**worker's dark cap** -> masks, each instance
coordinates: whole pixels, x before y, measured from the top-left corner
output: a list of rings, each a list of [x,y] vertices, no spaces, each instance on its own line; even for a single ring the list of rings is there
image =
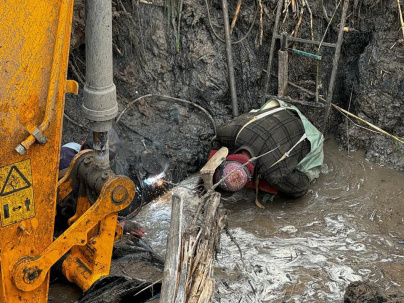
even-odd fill
[[[246,166],[241,163],[237,161],[224,161],[216,170],[213,177],[214,183],[218,183],[221,179],[225,179],[220,182],[219,187],[224,190],[234,192],[242,189],[251,178],[251,175],[249,171]]]
[[[115,157],[119,149],[120,145],[120,140],[118,135],[116,131],[112,128],[108,131],[109,151],[109,158],[111,162]],[[90,131],[86,138],[84,143],[82,149],[93,149],[93,133],[94,132]]]

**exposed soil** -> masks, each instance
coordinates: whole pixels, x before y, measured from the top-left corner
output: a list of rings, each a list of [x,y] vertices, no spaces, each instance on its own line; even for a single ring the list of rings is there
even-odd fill
[[[176,182],[199,170],[206,160],[214,130],[210,115],[218,126],[230,120],[232,111],[227,74],[225,45],[214,35],[213,30],[223,38],[223,19],[220,1],[207,1],[210,12],[210,23],[205,0],[168,1],[173,5],[169,11],[167,1],[160,0],[146,1],[113,0],[113,24],[114,80],[117,86],[118,100],[120,112],[133,100],[148,94],[159,94],[188,100],[204,108],[209,114],[190,104],[165,98],[149,97],[139,101],[128,110],[116,126],[122,143],[118,158],[120,173],[131,175],[138,170],[139,156],[145,149],[157,151],[168,162],[172,181]],[[345,34],[334,96],[334,103],[398,137],[404,137],[404,54],[404,46],[398,13],[397,0],[374,1],[360,0],[352,2],[348,12],[347,25],[351,30]],[[233,53],[239,109],[241,113],[260,107],[265,99],[264,90],[268,57],[277,0],[262,1],[262,29],[260,23],[258,4],[252,0],[245,0],[232,36],[233,41],[243,39],[240,43],[233,44]],[[366,159],[383,166],[404,170],[404,146],[388,137],[364,130],[333,109],[326,131],[336,134],[340,147],[351,150],[364,149]],[[321,40],[338,1],[330,0],[316,1],[308,0],[309,7],[303,7],[303,16],[297,37]],[[77,80],[82,88],[85,81],[84,0],[76,0],[69,68],[69,76]],[[381,225],[376,234],[385,239],[392,229],[395,237],[402,237],[402,214],[401,191],[396,191],[402,184],[402,176],[388,187],[396,193],[398,202],[389,206],[371,204],[380,207],[375,214],[384,213],[386,219],[371,221],[375,225]],[[65,112],[70,119],[65,119],[63,142],[83,140],[88,132],[87,123],[81,115],[82,96],[67,96]],[[315,91],[316,62],[290,53],[289,80],[311,91]],[[328,48],[322,48],[323,61],[321,68],[319,95],[326,98],[331,70],[333,52]],[[382,192],[369,195],[361,191],[351,204],[365,202],[362,217],[370,217],[374,209],[367,202],[376,199],[381,199]],[[290,33],[295,29],[299,18],[290,8],[282,14],[280,30]],[[328,194],[327,203],[343,198],[344,179],[338,179],[340,184],[322,184],[335,189]],[[324,38],[328,42],[336,42],[341,9],[339,9]],[[305,106],[300,107],[316,126],[321,126],[324,112]],[[314,101],[313,96],[290,87],[289,93],[292,99]],[[317,47],[289,43],[288,47],[316,53]],[[277,78],[272,76],[268,93],[276,94]],[[404,285],[400,273],[392,267],[389,275]],[[272,233],[271,226],[257,226],[262,232]],[[230,1],[230,19],[235,11],[236,1]],[[345,206],[337,211],[346,215],[352,209]],[[277,61],[276,55],[272,72],[276,75]],[[304,290],[300,282],[292,291]],[[384,181],[380,180],[373,187],[383,187]],[[359,170],[355,176],[360,180],[363,172]],[[256,232],[252,226],[246,226],[252,232]],[[338,224],[338,217],[330,217]],[[362,187],[359,181],[352,185]],[[312,15],[313,27],[309,26]],[[368,302],[351,300],[346,302]]]
[[[152,93],[187,99],[205,108],[219,125],[230,119],[232,111],[227,76],[225,45],[214,34],[223,37],[223,19],[220,1],[208,1],[209,17],[205,1],[197,0],[170,1],[171,10],[165,0],[139,1],[120,0],[113,2],[113,30],[114,74],[117,87],[119,106],[121,110],[131,101],[141,96]],[[373,1],[362,0],[353,2],[348,10],[347,26],[351,30],[345,34],[333,102],[398,137],[404,137],[404,109],[402,97],[404,93],[404,47],[398,14],[397,0]],[[179,179],[199,169],[207,155],[214,132],[210,120],[202,111],[187,104],[152,97],[138,102],[125,114],[117,127],[123,142],[122,156],[128,158],[143,151],[144,145],[165,155],[175,167],[175,174]],[[233,41],[244,39],[232,46],[239,108],[240,113],[259,107],[265,99],[263,95],[268,57],[277,0],[262,1],[262,29],[260,25],[260,10],[252,0],[245,0],[232,35]],[[402,170],[404,166],[403,144],[393,142],[391,138],[363,130],[347,120],[334,109],[327,130],[337,134],[341,145],[352,150],[360,148],[365,150],[367,158],[379,164]],[[306,1],[310,6],[300,7],[304,15],[296,37],[316,39],[334,43],[337,38],[341,6],[338,10],[325,36],[327,25],[338,1],[326,0],[322,1]],[[85,77],[84,12],[84,0],[76,0],[75,5],[69,74],[83,86]],[[316,62],[290,53],[289,80],[309,90],[315,90]],[[320,67],[320,96],[326,97],[331,69],[333,50],[324,46],[320,52],[323,57],[323,62]],[[65,113],[85,126],[87,122],[80,117],[81,96],[67,98]],[[290,8],[282,14],[279,32],[296,30],[299,15]],[[66,120],[64,128],[64,141],[80,140],[85,137],[86,130],[77,126]],[[313,101],[313,97],[289,86],[289,94],[293,99]],[[322,113],[308,111],[306,107],[300,106],[318,127],[322,124]],[[289,42],[289,47],[316,53],[317,47]],[[271,77],[269,94],[276,94],[277,78]],[[229,10],[232,19],[235,9],[236,2],[231,2]],[[276,74],[278,60],[276,55],[271,73]]]

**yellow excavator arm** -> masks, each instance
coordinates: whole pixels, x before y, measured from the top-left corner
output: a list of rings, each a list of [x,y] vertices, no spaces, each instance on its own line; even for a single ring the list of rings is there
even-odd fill
[[[97,166],[92,150],[80,152],[73,161],[69,171],[63,179],[58,182],[59,154],[60,154],[65,93],[78,93],[77,82],[66,80],[73,7],[73,0],[0,0],[0,302],[47,302],[50,267],[66,253],[71,251],[63,265],[63,271],[69,280],[75,282],[84,290],[88,289],[97,279],[109,273],[113,243],[115,235],[117,212],[129,204],[135,193],[135,187],[128,178],[114,175],[107,165]],[[57,198],[63,199],[74,188],[80,188],[76,214],[70,221],[71,225],[55,242],[53,237]],[[89,199],[86,195],[88,187],[97,194],[96,199]]]

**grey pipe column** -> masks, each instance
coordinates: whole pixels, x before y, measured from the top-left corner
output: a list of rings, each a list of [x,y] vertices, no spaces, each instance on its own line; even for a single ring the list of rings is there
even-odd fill
[[[112,5],[111,0],[86,0],[86,26],[85,30],[86,54],[86,82],[84,88],[84,93],[83,112],[85,117],[90,120],[90,127],[93,132],[94,144],[94,160],[95,164],[102,168],[109,168],[108,132],[112,126],[112,121],[116,116],[118,111],[118,107],[116,99],[116,88],[113,82],[112,30]]]

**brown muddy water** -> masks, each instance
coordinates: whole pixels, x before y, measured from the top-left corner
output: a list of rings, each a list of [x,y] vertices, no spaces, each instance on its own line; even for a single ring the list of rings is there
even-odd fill
[[[222,250],[217,259],[217,302],[341,302],[346,287],[350,282],[365,280],[374,282],[388,293],[404,289],[404,246],[401,242],[404,238],[404,174],[399,172],[374,165],[366,161],[362,152],[339,151],[334,140],[328,140],[325,145],[325,161],[320,178],[313,184],[309,193],[303,198],[296,200],[277,198],[272,202],[266,204],[266,210],[259,209],[249,200],[233,202],[224,202],[224,206],[231,211],[229,221],[231,232],[241,249],[243,255],[242,259],[238,247],[226,236],[222,236]]]
[[[221,238],[221,251],[217,257],[215,274],[216,284],[215,302],[227,303],[236,302],[342,302],[345,289],[351,281],[372,281],[388,293],[393,293],[404,289],[404,173],[377,166],[365,160],[363,152],[349,152],[339,150],[334,139],[330,138],[325,143],[325,160],[320,177],[312,185],[308,194],[302,198],[294,200],[277,197],[272,201],[264,202],[265,209],[258,208],[254,202],[255,196],[253,191],[246,191],[235,196],[223,198],[223,207],[228,210],[229,231],[236,241],[237,245],[224,233]],[[145,239],[159,255],[164,255],[171,210],[168,194],[161,199],[148,205],[135,219],[147,229]],[[63,289],[50,287],[51,302],[74,302],[77,293],[63,294]],[[189,178],[186,183],[191,184],[195,182],[195,178]],[[66,299],[59,301],[60,295]]]

